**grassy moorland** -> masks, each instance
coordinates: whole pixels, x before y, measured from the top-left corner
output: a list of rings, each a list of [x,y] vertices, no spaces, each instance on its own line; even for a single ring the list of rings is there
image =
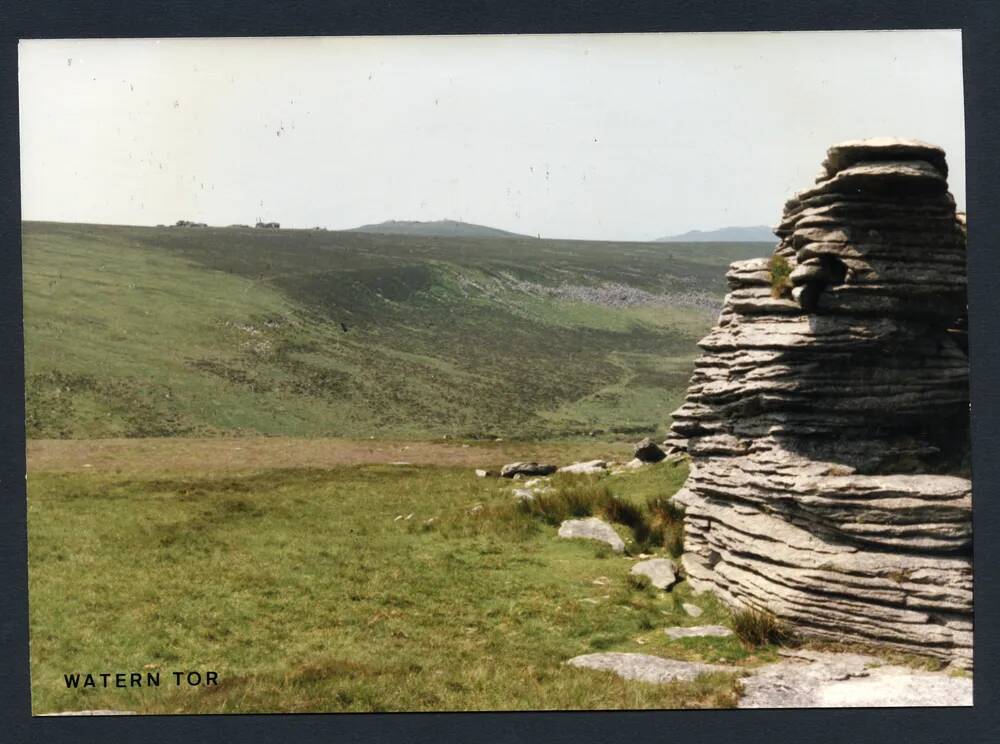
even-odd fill
[[[651,685],[563,665],[573,655],[602,650],[640,651],[670,657],[752,665],[774,656],[769,648],[750,653],[733,638],[667,639],[663,626],[728,621],[725,612],[709,596],[692,597],[683,583],[666,594],[626,581],[633,557],[615,555],[595,542],[557,539],[554,525],[516,506],[509,482],[475,478],[467,467],[347,465],[324,469],[265,470],[192,477],[176,473],[112,474],[83,471],[31,475],[29,515],[32,683],[34,712],[104,708],[157,712],[336,711],[723,707],[735,703],[736,675],[708,675],[693,682]],[[639,506],[674,493],[687,474],[683,462],[601,479],[561,478],[559,494],[599,493]],[[218,687],[66,690],[65,672],[217,670]],[[670,547],[636,544],[631,528],[617,524],[632,553],[641,549],[667,555]],[[694,601],[706,611],[697,621],[681,610],[680,601]]]
[[[663,431],[688,379],[697,341],[709,327],[724,290],[723,269],[732,260],[762,253],[760,244],[646,244],[499,238],[402,236],[344,232],[223,228],[192,229],[25,223],[23,232],[27,426],[29,438],[63,438],[252,435],[430,438],[434,437],[548,439],[594,434],[609,439]]]
[[[684,480],[686,467],[666,464],[598,480],[559,477],[554,496],[520,507],[508,482],[474,478],[471,469],[527,458],[563,463],[596,457],[628,459],[630,440],[663,431],[687,383],[697,347],[725,293],[724,268],[733,259],[761,254],[761,245],[647,244],[219,228],[191,229],[25,223],[23,250],[26,353],[32,702],[34,712],[110,708],[152,713],[719,707],[735,703],[737,674],[709,675],[687,683],[649,685],[564,665],[571,656],[598,650],[640,650],[665,656],[752,665],[774,654],[768,647],[750,653],[733,638],[667,639],[663,626],[696,622],[679,605],[690,598],[706,611],[697,622],[729,622],[725,611],[707,597],[692,598],[684,582],[665,594],[626,578],[636,553],[677,554],[681,537],[669,499]],[[217,671],[218,687],[68,690],[65,673]],[[629,556],[616,556],[592,542],[556,539],[558,520],[588,513],[609,518],[627,541]]]

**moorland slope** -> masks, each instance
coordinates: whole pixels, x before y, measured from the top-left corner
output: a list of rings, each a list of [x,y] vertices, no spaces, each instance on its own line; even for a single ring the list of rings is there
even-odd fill
[[[368,437],[543,438],[597,435],[629,437],[638,432],[663,431],[686,386],[699,337],[709,329],[725,292],[724,266],[760,252],[759,245],[620,243],[497,237],[440,237],[331,231],[112,226],[29,222],[23,228],[27,428],[29,438],[71,438],[241,434]]]

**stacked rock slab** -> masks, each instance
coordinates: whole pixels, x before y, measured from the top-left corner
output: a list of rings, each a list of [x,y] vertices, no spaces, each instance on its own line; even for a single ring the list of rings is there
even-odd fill
[[[773,257],[733,263],[727,275],[730,290],[715,328],[699,343],[704,352],[696,366],[684,405],[675,413],[669,443],[691,455],[691,475],[675,500],[686,507],[684,568],[695,591],[712,590],[732,606],[766,609],[807,635],[889,646],[972,666],[971,488],[968,460],[969,440],[968,362],[964,342],[966,303],[965,232],[947,188],[947,165],[941,148],[910,140],[881,139],[845,143],[831,147],[815,185],[790,198],[775,234],[781,239]]]

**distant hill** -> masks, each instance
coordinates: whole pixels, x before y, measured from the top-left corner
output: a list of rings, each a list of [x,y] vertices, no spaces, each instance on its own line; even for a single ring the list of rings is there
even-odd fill
[[[392,220],[374,224],[369,224],[354,228],[349,232],[360,232],[401,235],[459,237],[513,237],[522,238],[527,236],[482,225],[451,220],[423,221],[403,221]]]
[[[144,227],[26,222],[22,224],[28,437],[57,438],[262,435],[424,438],[548,438],[598,435],[631,439],[664,430],[685,393],[698,350],[696,343],[711,327],[727,289],[725,274],[729,262],[766,254],[759,243],[679,244],[452,236],[392,235],[341,231]]]
[[[682,234],[659,238],[654,242],[764,242],[773,243],[778,242],[771,227],[760,225],[762,226],[725,227],[713,230],[692,230]]]

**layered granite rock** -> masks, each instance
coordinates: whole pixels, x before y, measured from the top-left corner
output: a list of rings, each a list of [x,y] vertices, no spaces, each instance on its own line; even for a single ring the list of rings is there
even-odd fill
[[[776,233],[780,240],[773,257],[733,263],[727,276],[731,288],[716,326],[700,344],[704,352],[695,369],[684,405],[675,414],[668,444],[688,452],[692,465],[690,478],[675,499],[687,508],[683,566],[694,589],[714,591],[730,605],[766,608],[804,633],[844,641],[876,643],[972,665],[971,484],[969,478],[969,406],[966,325],[965,226],[947,189],[947,164],[942,149],[916,141],[883,139],[844,143],[830,148],[816,184],[789,199]]]

